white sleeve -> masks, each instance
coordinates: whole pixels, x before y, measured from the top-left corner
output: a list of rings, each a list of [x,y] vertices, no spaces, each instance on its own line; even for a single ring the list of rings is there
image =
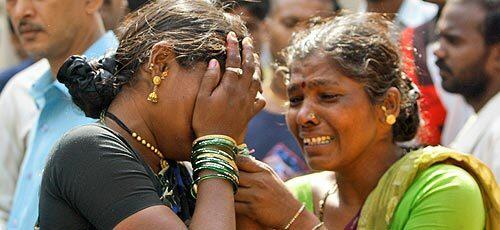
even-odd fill
[[[34,102],[29,93],[29,78],[25,78],[24,74],[19,74],[12,78],[8,83],[0,95],[0,188],[0,229],[5,229],[12,203],[12,200],[15,192],[16,184],[23,159],[26,149],[28,134],[38,116],[38,111]]]

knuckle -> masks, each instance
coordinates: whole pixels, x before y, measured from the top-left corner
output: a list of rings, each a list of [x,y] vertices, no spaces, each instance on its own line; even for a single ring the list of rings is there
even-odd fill
[[[256,186],[257,187],[261,189],[265,189],[267,186],[267,182],[266,184],[264,180],[257,180],[255,184]]]

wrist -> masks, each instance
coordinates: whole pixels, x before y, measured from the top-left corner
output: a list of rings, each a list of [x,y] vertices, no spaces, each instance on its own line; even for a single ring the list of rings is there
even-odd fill
[[[193,169],[193,181],[191,187],[191,196],[196,197],[198,185],[206,182],[203,181],[210,180],[214,181],[225,184],[224,180],[228,182],[232,185],[234,194],[237,191],[239,182],[238,169],[234,159],[238,150],[235,142],[232,138],[222,135],[211,135],[198,138],[193,142],[191,157],[191,161]]]
[[[293,222],[289,227],[288,229],[290,230],[299,229],[314,229],[320,222],[320,220],[312,213],[306,210],[304,210]]]
[[[286,230],[288,230],[303,212],[304,212],[305,208],[305,204],[302,204],[300,207],[293,216],[287,223],[283,229]]]

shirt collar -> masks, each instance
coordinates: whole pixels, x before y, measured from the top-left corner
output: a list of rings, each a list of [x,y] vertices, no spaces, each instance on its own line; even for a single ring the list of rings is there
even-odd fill
[[[59,90],[63,93],[68,97],[70,97],[68,90],[63,84],[59,82],[54,80],[53,75],[50,68],[44,72],[40,74],[41,76],[33,85],[30,90],[30,93],[35,100],[38,108],[43,107],[45,100],[44,95],[52,86]],[[85,51],[83,55],[87,57],[92,59],[96,59],[113,52],[118,48],[119,43],[115,35],[112,31],[109,31],[102,36]]]

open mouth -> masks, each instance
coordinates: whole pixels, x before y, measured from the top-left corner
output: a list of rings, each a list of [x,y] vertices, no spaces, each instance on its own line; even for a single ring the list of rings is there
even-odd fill
[[[331,136],[319,136],[317,137],[305,138],[304,137],[303,142],[305,146],[313,146],[330,144],[333,140],[334,138]]]

